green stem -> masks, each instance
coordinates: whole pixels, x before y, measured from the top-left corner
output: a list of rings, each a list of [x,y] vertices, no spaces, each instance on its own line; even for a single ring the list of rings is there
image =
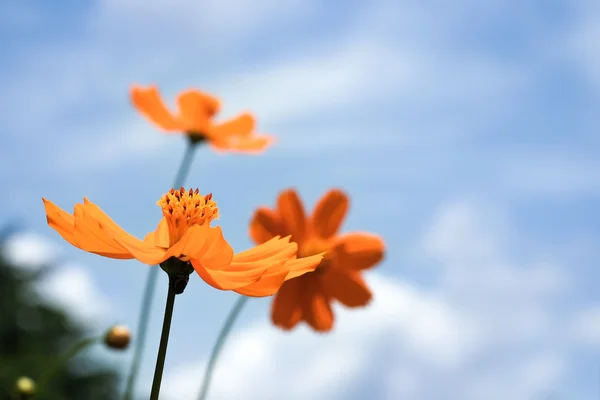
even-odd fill
[[[214,368],[223,346],[236,320],[248,299],[246,296],[240,296],[229,313],[225,322],[221,329],[220,333],[211,353],[204,375],[200,394],[198,398],[200,400],[205,400],[207,395]]]
[[[96,337],[89,337],[80,341],[73,346],[57,360],[51,368],[46,369],[45,373],[40,378],[37,383],[36,391],[38,395],[42,393],[55,374],[61,370],[70,360],[83,350],[95,343],[99,342],[102,338]]]
[[[128,400],[132,399],[138,372],[140,368],[142,353],[144,349],[150,315],[150,311],[153,300],[159,268],[157,267],[151,267],[148,271],[139,317],[137,332],[134,338],[136,343],[132,362],[123,399]],[[196,146],[191,140],[188,144],[174,182],[173,189],[182,186],[189,172],[189,169],[192,162]]]
[[[169,286],[165,310],[162,330],[155,370],[152,386],[150,397],[150,400],[158,400],[159,398],[160,389],[166,356],[167,349],[170,330],[175,298],[176,294],[174,288],[173,276],[169,276]]]

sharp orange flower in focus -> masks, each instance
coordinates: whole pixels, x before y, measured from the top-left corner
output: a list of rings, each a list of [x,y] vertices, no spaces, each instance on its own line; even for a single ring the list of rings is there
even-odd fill
[[[192,142],[208,141],[218,151],[233,151],[247,153],[258,153],[267,148],[274,141],[271,136],[255,134],[255,119],[250,113],[244,113],[227,121],[219,123],[213,121],[220,108],[220,103],[218,99],[210,95],[197,90],[186,90],[177,97],[178,113],[172,113],[163,102],[157,87],[153,86],[145,88],[134,86],[131,90],[131,101],[138,111],[153,123],[166,132],[182,132],[188,135]]]
[[[381,238],[375,235],[364,233],[352,233],[341,235],[337,233],[346,215],[349,204],[348,198],[341,190],[331,190],[322,197],[317,204],[312,216],[306,216],[301,200],[295,190],[291,189],[280,193],[276,209],[262,207],[256,210],[250,224],[250,235],[257,244],[267,243],[280,235],[291,235],[291,240],[299,244],[298,257],[307,257],[326,251],[324,259],[315,271],[285,282],[275,297],[272,304],[272,320],[275,325],[286,330],[291,329],[304,319],[316,331],[326,332],[332,330],[334,319],[331,302],[336,300],[348,307],[357,307],[366,305],[373,296],[361,276],[363,270],[373,267],[383,259],[385,246]]]
[[[280,288],[287,276],[294,277],[314,270],[324,258],[322,254],[309,258],[296,259],[297,244],[290,241],[289,237],[277,237],[249,250],[236,254],[223,236],[221,228],[209,226],[212,220],[218,218],[219,211],[211,194],[204,196],[199,194],[198,189],[186,191],[182,188],[178,190],[171,189],[156,203],[161,207],[163,216],[156,229],[141,240],[127,233],[96,205],[85,198],[83,204],[75,204],[73,215],[69,214],[48,200],[44,200],[48,224],[72,245],[88,252],[115,259],[136,259],[148,265],[159,264],[170,275],[177,273],[184,276],[185,280],[178,293],[183,291],[189,274],[195,270],[205,282],[220,290],[230,290],[250,296],[259,297],[272,295]]]

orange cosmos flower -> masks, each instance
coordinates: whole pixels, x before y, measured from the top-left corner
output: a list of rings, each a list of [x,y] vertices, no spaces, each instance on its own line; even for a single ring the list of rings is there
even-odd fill
[[[69,214],[48,200],[43,199],[49,226],[58,232],[60,236],[73,245],[85,251],[114,259],[136,259],[148,265],[159,265],[171,275],[178,274],[184,279],[178,293],[183,291],[189,274],[194,270],[210,285],[221,290],[230,290],[250,296],[259,297],[272,295],[278,290],[287,276],[294,277],[314,270],[322,260],[323,255],[296,260],[297,244],[290,241],[290,237],[275,237],[261,245],[240,253],[236,254],[224,238],[220,227],[211,227],[210,222],[218,217],[218,209],[211,195],[201,196],[197,190],[187,192],[182,187],[179,191],[172,189],[156,203],[161,207],[163,216],[154,232],[149,233],[143,240],[137,239],[123,230],[96,205],[85,198],[83,204],[75,204],[73,215]]]
[[[326,251],[324,259],[316,270],[285,282],[276,295],[272,304],[272,320],[275,325],[287,330],[291,329],[303,319],[315,330],[324,332],[332,329],[334,318],[331,303],[334,299],[349,307],[365,306],[373,296],[362,278],[362,271],[372,267],[382,260],[384,253],[384,242],[377,236],[364,233],[337,234],[348,209],[349,201],[347,196],[339,190],[331,190],[322,197],[316,206],[312,216],[306,217],[300,198],[294,189],[281,192],[275,210],[263,206],[254,213],[250,226],[250,235],[257,244],[267,243],[280,235],[291,235],[291,239],[299,244],[298,256],[306,257]]]
[[[187,134],[191,141],[195,143],[206,139],[216,150],[255,153],[264,150],[273,140],[271,136],[254,134],[255,120],[251,114],[245,113],[225,122],[217,123],[212,121],[220,109],[220,103],[218,99],[205,93],[195,90],[187,90],[180,94],[177,99],[178,111],[174,115],[166,106],[161,99],[158,89],[154,85],[147,88],[134,86],[131,90],[131,98],[134,105],[140,113],[164,131],[171,132],[183,132]]]

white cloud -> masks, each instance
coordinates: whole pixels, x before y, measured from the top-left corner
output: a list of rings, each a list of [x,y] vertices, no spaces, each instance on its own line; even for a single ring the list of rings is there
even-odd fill
[[[375,274],[368,279],[376,298],[369,307],[359,310],[336,309],[336,330],[328,335],[317,335],[303,326],[287,335],[268,325],[259,323],[236,333],[226,347],[216,370],[210,399],[275,399],[283,396],[287,399],[334,399],[365,398],[366,394],[383,399],[411,398],[428,399],[452,398],[461,399],[528,399],[558,389],[569,362],[567,355],[573,336],[564,323],[570,318],[555,311],[553,304],[569,292],[569,283],[561,269],[546,262],[520,261],[512,230],[502,217],[472,202],[456,202],[442,206],[424,236],[423,255],[438,261],[439,279],[432,289],[426,291],[413,283]],[[174,399],[195,398],[204,364],[183,365],[165,378],[164,393]]]
[[[434,222],[425,234],[423,241],[424,252],[430,256],[445,262],[450,262],[454,264],[469,261],[482,261],[486,259],[496,259],[500,256],[498,252],[500,245],[499,241],[502,240],[506,230],[505,221],[480,209],[475,209],[469,202],[457,202],[447,204],[439,208],[434,216]]]
[[[600,11],[600,7],[596,1],[583,1],[578,3],[576,8],[578,17],[577,23],[573,24],[572,30],[566,42],[567,56],[571,56],[576,65],[580,67],[581,72],[589,78],[590,83],[600,90],[600,52],[597,45],[600,40]]]
[[[328,335],[317,335],[303,326],[290,334],[283,333],[269,326],[259,324],[233,335],[224,351],[216,373],[210,397],[216,399],[231,399],[243,396],[250,399],[274,399],[286,392],[285,399],[334,399],[360,377],[366,366],[372,362],[372,354],[383,351],[377,344],[382,339],[391,340],[391,348],[385,350],[393,357],[399,356],[420,359],[435,368],[450,369],[461,362],[470,345],[468,326],[462,318],[429,294],[392,279],[372,275],[370,283],[377,295],[375,301],[367,309],[350,311],[337,309],[338,318],[336,332]],[[197,395],[199,378],[204,370],[202,365],[182,367],[165,378],[164,393],[175,399],[192,398]]]
[[[454,306],[472,314],[477,321],[483,338],[491,347],[494,343],[507,344],[528,340],[532,341],[546,329],[550,329],[556,322],[550,304],[568,289],[569,281],[562,268],[542,259],[523,262],[510,255],[523,251],[517,244],[521,242],[508,227],[508,223],[502,215],[473,203],[456,202],[444,205],[436,215],[436,219],[426,234],[423,248],[427,256],[439,263],[439,289]]]
[[[600,305],[586,307],[586,308],[579,311],[574,317],[571,325],[572,327],[574,337],[586,344],[600,347]]]
[[[101,0],[98,5],[98,23],[100,27],[108,27],[112,24],[122,24],[135,27],[147,33],[164,36],[173,33],[163,31],[159,28],[166,26],[178,26],[177,30],[186,34],[192,34],[196,40],[214,40],[222,43],[223,39],[234,39],[267,25],[278,23],[281,19],[297,18],[311,13],[314,7],[314,2],[295,0],[271,1],[262,1],[259,7],[253,2],[241,0],[204,0],[200,1],[188,0],[178,0],[167,3],[158,0],[121,2],[116,0]]]
[[[98,319],[107,317],[110,309],[109,302],[99,290],[96,285],[90,273],[82,266],[71,264],[65,264],[50,273],[39,283],[38,288],[39,293],[46,299],[54,303],[58,306],[67,309],[74,317],[79,318],[88,323],[95,323]]]
[[[57,155],[52,164],[60,173],[85,173],[90,169],[95,170],[119,168],[126,162],[144,160],[158,154],[163,154],[170,151],[179,144],[177,140],[182,138],[167,135],[158,131],[153,125],[134,114],[131,121],[121,121],[111,124],[111,128],[92,129],[94,134],[84,137],[75,137],[64,144],[64,151],[71,155],[67,158]],[[72,167],[77,164],[77,169]]]
[[[48,263],[52,263],[56,261],[59,255],[58,249],[46,238],[40,235],[29,232],[22,232],[10,236],[3,245],[4,245],[5,256],[16,265],[22,267],[36,269]]]
[[[595,159],[579,154],[554,154],[550,153],[540,154],[529,154],[521,156],[515,155],[508,158],[505,162],[499,163],[501,167],[499,183],[504,185],[514,193],[524,196],[539,195],[545,196],[550,195],[554,197],[585,194],[600,191],[600,167]]]
[[[5,248],[7,258],[16,265],[22,267],[36,269],[46,266],[50,266],[51,270],[44,274],[43,278],[38,282],[37,291],[44,299],[68,310],[74,317],[83,319],[86,323],[93,323],[99,318],[107,317],[110,308],[108,299],[99,291],[89,271],[86,267],[61,260],[61,255],[55,243],[40,235],[29,232],[24,232],[12,236],[6,241]]]
[[[286,54],[266,65],[257,65],[245,70],[238,76],[226,77],[220,91],[225,99],[231,98],[238,109],[242,107],[251,107],[269,124],[281,123],[293,118],[299,120],[313,114],[364,101],[375,94],[380,96],[388,92],[401,89],[402,84],[408,84],[415,73],[416,66],[410,56],[399,54],[398,50],[383,43],[362,38],[358,40],[352,37],[341,41],[331,41],[311,46],[309,51],[302,50]]]

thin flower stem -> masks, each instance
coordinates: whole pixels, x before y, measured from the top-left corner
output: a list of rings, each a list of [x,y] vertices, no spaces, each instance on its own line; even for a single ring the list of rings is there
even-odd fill
[[[148,269],[147,277],[141,306],[138,323],[137,333],[134,339],[136,342],[133,359],[128,378],[125,393],[123,397],[124,400],[132,400],[135,384],[141,363],[142,353],[144,349],[150,314],[151,306],[153,302],[154,295],[159,268],[156,266]],[[183,185],[186,178],[195,153],[196,144],[191,141],[188,144],[174,182],[173,188],[177,188]]]
[[[196,143],[190,141],[187,146],[181,163],[174,181],[173,188],[177,189],[184,184],[188,174],[189,174],[189,170],[194,156],[196,147]]]
[[[166,356],[167,349],[170,330],[173,311],[176,293],[175,294],[172,275],[169,278],[169,286],[165,310],[162,330],[159,348],[157,358],[154,376],[152,386],[150,397],[150,400],[158,400],[159,398],[160,389]]]
[[[130,372],[128,379],[125,393],[123,398],[126,400],[131,400],[133,395],[134,388],[141,361],[141,354],[145,344],[146,334],[149,320],[150,308],[153,299],[156,283],[156,278],[159,270],[158,266],[149,269],[147,276],[138,325],[138,332],[134,339],[136,342],[133,359]]]
[[[240,296],[229,313],[225,322],[221,329],[220,333],[211,353],[210,358],[205,371],[201,388],[200,394],[198,398],[200,400],[205,400],[207,395],[214,368],[215,366],[221,350],[236,320],[248,299],[246,296]]]
[[[38,381],[36,391],[38,396],[42,393],[55,374],[59,372],[72,358],[85,349],[94,344],[99,342],[102,338],[100,337],[88,337],[78,342],[74,345],[55,362],[54,365],[47,369],[42,375]]]

